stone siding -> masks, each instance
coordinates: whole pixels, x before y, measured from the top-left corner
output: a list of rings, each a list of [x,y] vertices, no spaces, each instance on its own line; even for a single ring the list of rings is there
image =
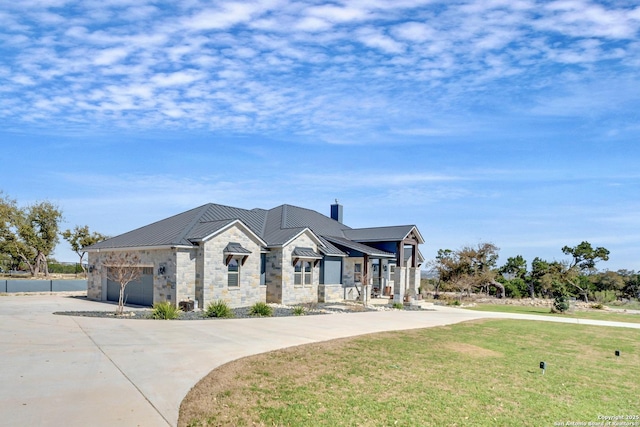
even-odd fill
[[[344,288],[342,284],[319,284],[318,287],[318,302],[338,302],[344,300]]]
[[[266,301],[270,303],[282,303],[282,284],[283,280],[282,257],[282,251],[279,249],[272,249],[266,256]]]
[[[260,244],[256,241],[240,227],[236,225],[221,233],[203,244],[203,264],[202,307],[206,308],[209,303],[219,299],[226,302],[232,307],[243,307],[252,305],[257,302],[265,302],[265,294],[264,287],[260,285]],[[228,271],[225,261],[224,249],[231,242],[238,243],[251,252],[248,256],[244,264],[240,266],[239,279],[239,286],[228,286]]]
[[[355,283],[355,264],[361,264],[361,275],[364,271],[364,257],[350,257],[344,259],[343,264],[343,284],[347,287],[353,287]]]
[[[319,268],[319,263],[312,268],[312,285],[294,285],[294,270],[292,252],[297,247],[304,247],[311,248],[317,252],[317,245],[309,233],[305,232],[280,250],[279,248],[273,249],[267,257],[267,300],[271,302],[285,304],[294,304],[314,302],[318,302]]]
[[[139,267],[150,267],[153,271],[153,302],[170,301],[173,305],[180,299],[187,297],[179,292],[176,279],[176,252],[169,249],[155,250],[129,251],[125,253],[134,254],[140,258]],[[111,255],[118,255],[124,253],[123,251],[101,251],[101,252],[89,252],[88,263],[92,270],[88,273],[87,290],[87,298],[94,300],[107,300],[107,278],[108,260]],[[184,279],[181,284],[181,290],[188,291],[189,287],[191,283]],[[159,267],[164,266],[164,273],[160,274]]]

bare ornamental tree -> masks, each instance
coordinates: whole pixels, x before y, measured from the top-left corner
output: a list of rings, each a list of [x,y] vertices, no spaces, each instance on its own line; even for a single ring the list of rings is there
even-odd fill
[[[112,255],[108,257],[104,264],[107,268],[107,278],[112,281],[116,282],[120,285],[119,294],[118,307],[116,313],[118,315],[122,315],[124,310],[124,294],[126,286],[130,283],[140,279],[142,275],[142,268],[140,265],[140,258],[136,255],[125,253],[126,254]]]

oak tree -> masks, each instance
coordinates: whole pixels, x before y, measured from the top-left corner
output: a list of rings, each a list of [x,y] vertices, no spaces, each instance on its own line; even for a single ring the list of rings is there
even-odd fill
[[[83,273],[87,273],[83,264],[83,260],[86,253],[84,249],[94,244],[107,239],[107,237],[97,232],[90,232],[89,227],[86,225],[81,227],[77,226],[72,230],[68,229],[62,232],[62,236],[70,245],[72,249],[79,256],[79,260]]]

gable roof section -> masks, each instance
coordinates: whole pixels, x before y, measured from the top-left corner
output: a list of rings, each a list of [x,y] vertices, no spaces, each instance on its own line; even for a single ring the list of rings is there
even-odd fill
[[[415,225],[403,225],[401,226],[373,227],[369,228],[352,229],[344,230],[344,234],[346,238],[359,242],[372,242],[395,241],[402,241],[414,231],[420,244],[424,243],[424,240]]]
[[[193,242],[200,241],[209,237],[229,226],[234,222],[239,221],[260,240],[264,226],[266,211],[261,209],[248,210],[213,204],[207,204],[199,207],[120,235],[91,246],[86,250],[91,251],[102,249],[135,248],[142,247],[193,246]]]
[[[89,251],[104,249],[167,246],[192,246],[192,244],[186,237],[187,231],[191,229],[197,224],[200,217],[206,209],[206,205],[176,215],[103,241],[86,248]]]

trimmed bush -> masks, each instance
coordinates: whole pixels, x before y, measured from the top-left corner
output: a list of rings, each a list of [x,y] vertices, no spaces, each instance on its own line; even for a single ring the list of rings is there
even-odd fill
[[[402,303],[396,302],[397,303],[393,303],[392,307],[395,309],[402,310],[404,309],[404,305]]]
[[[227,303],[222,300],[217,300],[208,304],[206,308],[205,313],[207,317],[226,318],[230,318],[234,317],[234,313]]]
[[[272,316],[273,312],[273,310],[270,306],[263,302],[257,302],[249,309],[249,314],[253,316],[267,317]]]
[[[565,295],[558,295],[555,299],[553,305],[551,312],[562,313],[566,312],[569,308],[570,307],[568,299]]]
[[[183,311],[166,301],[162,302],[156,303],[153,306],[152,316],[154,319],[169,320],[177,319]]]

